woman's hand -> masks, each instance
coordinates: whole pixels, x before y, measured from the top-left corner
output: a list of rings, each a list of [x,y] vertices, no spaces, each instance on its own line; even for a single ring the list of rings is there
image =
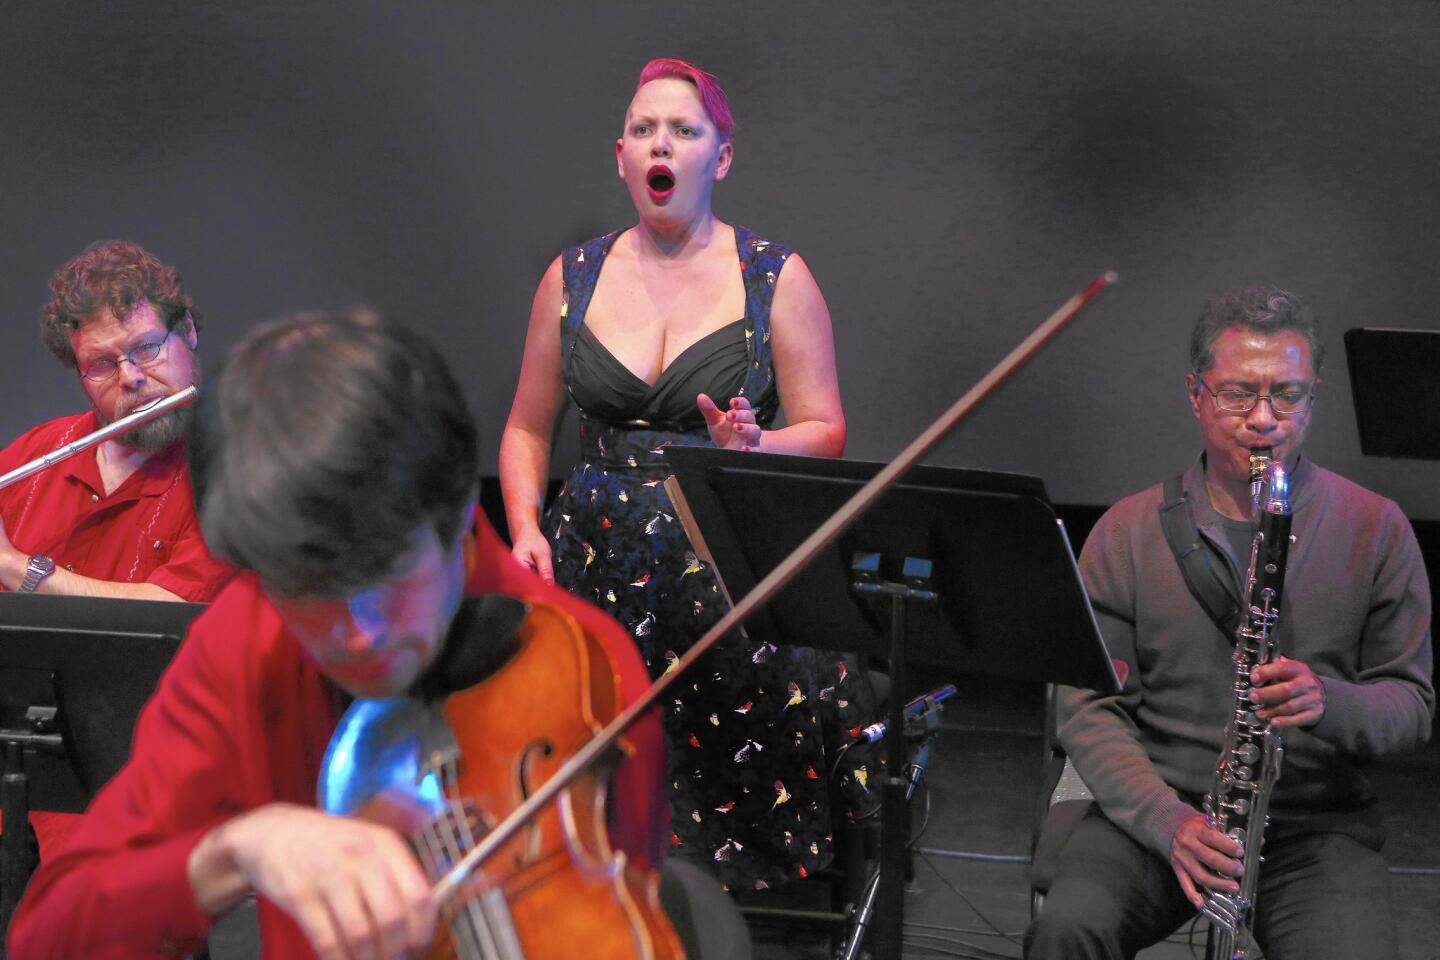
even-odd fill
[[[548,541],[539,530],[534,530],[517,536],[512,547],[512,554],[521,563],[535,572],[547,583],[554,584],[551,547]]]
[[[705,419],[711,438],[717,448],[754,451],[758,451],[761,442],[762,430],[756,422],[754,412],[747,397],[731,397],[728,409],[721,410],[705,393],[697,395],[697,405]]]

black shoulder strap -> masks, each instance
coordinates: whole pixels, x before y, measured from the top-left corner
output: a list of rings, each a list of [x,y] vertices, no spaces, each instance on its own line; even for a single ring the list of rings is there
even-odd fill
[[[1241,613],[1237,597],[1224,571],[1218,569],[1214,559],[1206,548],[1188,507],[1180,474],[1165,481],[1159,515],[1162,529],[1191,593],[1214,622],[1229,637],[1233,637],[1240,622]]]

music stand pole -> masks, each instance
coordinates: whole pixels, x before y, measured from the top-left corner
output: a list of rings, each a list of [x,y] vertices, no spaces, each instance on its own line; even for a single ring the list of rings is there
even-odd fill
[[[929,587],[930,562],[906,557],[903,572],[906,582],[874,582],[865,572],[872,567],[862,559],[856,566],[857,580],[853,587],[860,596],[889,602],[889,670],[892,682],[887,710],[886,773],[882,783],[880,865],[874,922],[878,960],[900,960],[904,910],[904,885],[908,870],[910,781],[904,775],[907,764],[903,711],[908,689],[906,642],[906,615],[909,602],[933,604],[938,597]]]
[[[54,708],[30,707],[25,718],[31,729],[0,729],[0,743],[4,749],[3,781],[0,785],[0,798],[5,826],[0,842],[0,931],[6,931],[29,879],[37,864],[29,843],[29,785],[23,757],[27,749],[59,756],[64,754],[63,738],[53,730]],[[0,957],[4,956],[3,944],[0,944]]]
[[[906,782],[902,776],[905,763],[902,706],[908,694],[904,631],[905,627],[906,597],[892,593],[890,597],[891,614],[890,625],[892,659],[889,664],[892,680],[889,708],[888,762],[882,792],[881,866],[878,896],[879,912],[876,919],[877,953],[879,960],[900,960],[904,910],[904,890],[909,832],[909,823]]]
[[[15,741],[6,738],[4,742],[4,774],[0,792],[3,796],[4,833],[0,838],[0,864],[4,865],[0,873],[0,931],[6,930],[24,887],[34,866],[30,861],[28,846],[28,805],[26,801],[27,789],[23,767],[23,748]]]
[[[869,876],[862,892],[860,905],[854,912],[850,932],[840,954],[840,960],[856,960],[875,910],[880,878],[878,866]],[[906,779],[907,785],[905,797],[907,806],[923,778],[930,750],[929,743],[922,737],[915,761],[906,767],[912,771]]]

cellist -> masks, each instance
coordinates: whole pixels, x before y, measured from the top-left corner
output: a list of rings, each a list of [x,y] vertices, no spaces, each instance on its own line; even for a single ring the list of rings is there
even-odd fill
[[[198,618],[138,723],[130,762],[97,797],[74,836],[34,877],[10,930],[11,957],[182,956],[204,946],[212,920],[251,892],[259,896],[261,934],[267,956],[396,957],[412,954],[432,941],[440,906],[403,837],[388,826],[315,810],[316,774],[341,707],[354,698],[398,696],[441,667],[496,658],[483,631],[454,629],[471,597],[494,593],[548,604],[564,612],[608,651],[625,701],[644,690],[648,678],[629,638],[614,621],[522,568],[477,511],[477,436],[464,396],[439,355],[423,338],[364,314],[304,315],[260,326],[238,344],[200,402],[190,455],[199,512],[208,544],[243,571]],[[609,834],[634,864],[656,863],[666,827],[659,725],[651,716],[628,735],[634,751],[617,771]]]

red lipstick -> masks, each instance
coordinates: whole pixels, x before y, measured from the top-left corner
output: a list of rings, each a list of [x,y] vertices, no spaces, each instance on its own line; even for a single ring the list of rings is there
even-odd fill
[[[646,175],[646,183],[649,194],[653,202],[660,204],[667,202],[675,189],[675,178],[673,172],[666,164],[656,164],[649,168]]]

